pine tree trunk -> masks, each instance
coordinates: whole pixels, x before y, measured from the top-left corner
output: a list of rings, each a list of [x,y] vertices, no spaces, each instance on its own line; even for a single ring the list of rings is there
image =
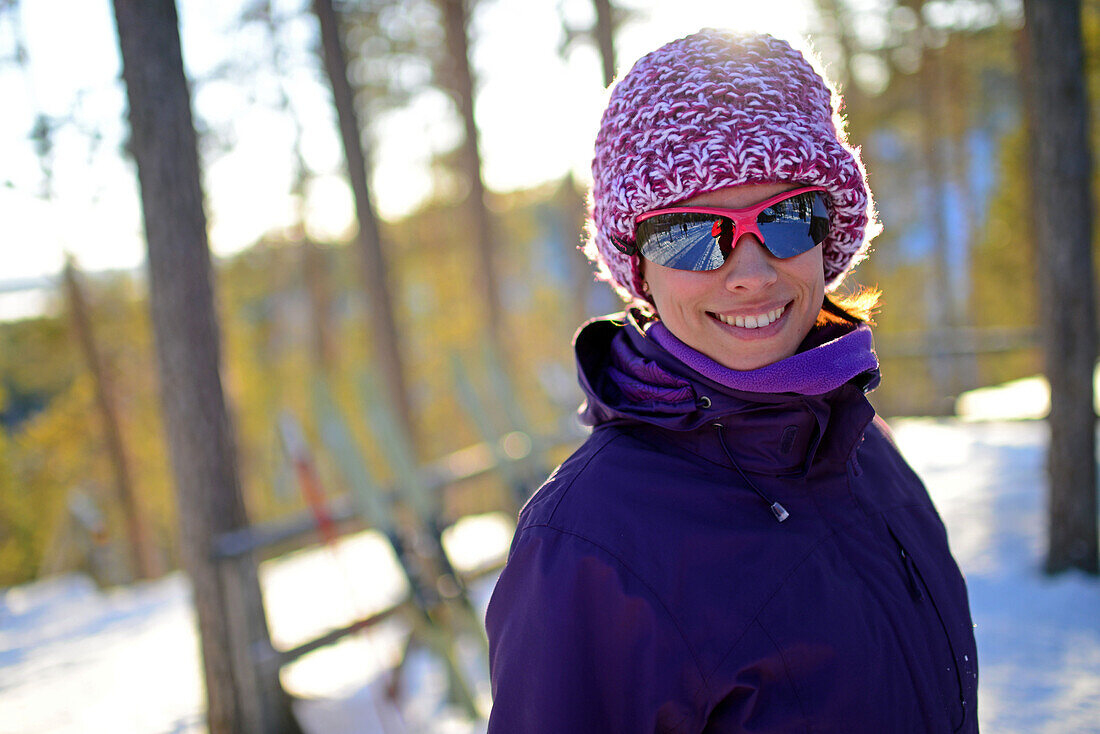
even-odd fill
[[[364,282],[371,309],[375,357],[382,370],[386,386],[402,428],[415,446],[417,436],[409,392],[406,384],[403,354],[389,290],[388,270],[383,251],[378,222],[374,209],[367,180],[367,158],[361,137],[361,128],[354,104],[354,95],[348,79],[346,57],[340,35],[337,15],[331,0],[314,0],[313,8],[320,26],[324,64],[331,86],[346,158],[349,178],[353,191],[358,224],[356,243],[361,255]]]
[[[134,490],[111,378],[108,374],[96,342],[86,298],[78,281],[74,264],[70,259],[64,267],[63,276],[73,327],[96,388],[96,402],[103,422],[104,440],[115,477],[116,494],[126,525],[132,575],[136,578],[151,579],[160,575],[162,569],[150,536],[141,495]]]
[[[327,259],[321,246],[307,238],[300,243],[303,261],[303,273],[310,306],[311,340],[311,353],[314,366],[321,375],[330,376],[334,370],[336,362],[336,339],[333,333],[332,318],[332,303]]]
[[[609,0],[593,0],[596,14],[595,36],[600,53],[605,87],[610,86],[614,79],[615,65],[615,56],[613,36],[614,32],[613,10]]]
[[[1032,187],[1035,202],[1041,330],[1051,391],[1049,471],[1049,547],[1045,570],[1051,574],[1075,567],[1096,575],[1099,571],[1093,375],[1096,359],[1096,324],[1091,239],[1092,224],[1091,159],[1088,135],[1088,107],[1084,75],[1080,3],[1076,0],[1024,0],[1025,22],[1031,54],[1030,107],[1036,111],[1032,135],[1034,169]]]
[[[493,221],[486,202],[486,193],[482,172],[478,133],[475,119],[474,82],[469,60],[469,45],[467,31],[469,16],[465,0],[437,0],[443,17],[452,89],[459,106],[465,132],[461,154],[462,165],[470,188],[467,200],[470,222],[478,253],[481,288],[485,294],[486,310],[491,338],[501,354],[503,345],[507,343],[504,337],[503,309]]]
[[[971,118],[971,87],[966,74],[944,73],[941,77],[943,85],[945,124],[950,142],[949,177],[963,222],[961,229],[954,235],[961,251],[952,256],[950,283],[952,295],[950,306],[952,314],[951,326],[956,334],[973,327],[969,305],[972,286],[972,253],[977,244],[983,222],[976,211],[974,192],[970,179],[971,156],[969,146],[969,135],[972,129]],[[960,392],[980,387],[977,353],[956,353],[954,357],[954,376]],[[965,38],[957,38],[943,50],[943,61],[947,69],[963,69],[971,66]]]
[[[946,149],[950,136],[945,134],[944,125],[946,109],[943,50],[926,47],[922,51],[921,67],[918,73],[919,92],[920,134],[927,180],[925,202],[932,234],[931,271],[927,286],[929,290],[927,299],[930,330],[936,335],[933,341],[935,350],[929,359],[930,372],[939,390],[934,408],[935,414],[950,414],[953,410],[954,399],[960,391],[955,356],[944,352],[949,346],[946,335],[953,332],[957,324],[956,293],[950,278],[949,249],[951,245],[945,202],[949,179],[947,162],[950,152]],[[924,0],[910,0],[907,4],[919,19],[919,30],[923,36],[926,31],[923,18]]]
[[[220,379],[220,347],[195,133],[181,55],[176,8],[173,0],[113,0],[128,99],[132,150],[138,169],[148,252],[151,309],[159,368],[161,397],[180,517],[183,560],[192,583],[200,635],[207,696],[209,729],[212,734],[247,732],[299,732],[280,684],[277,665],[260,665],[254,656],[274,661],[253,558],[219,564],[211,556],[212,540],[219,534],[248,525],[238,474],[234,439]]]
[[[580,324],[590,316],[589,310],[591,297],[596,283],[591,264],[582,251],[587,213],[584,196],[578,190],[578,185],[571,171],[562,179],[556,201],[566,239],[566,244],[572,246],[573,252],[568,256],[569,274],[573,296],[571,301],[563,311],[566,315],[562,325],[567,331],[566,337],[570,337]]]

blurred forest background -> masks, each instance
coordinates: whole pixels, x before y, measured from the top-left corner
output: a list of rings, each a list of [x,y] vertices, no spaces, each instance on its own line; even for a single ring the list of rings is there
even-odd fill
[[[871,399],[883,415],[947,415],[961,391],[1039,373],[1026,137],[1021,74],[1023,10],[1009,0],[815,0],[810,39],[828,73],[844,89],[850,140],[862,150],[885,230],[848,284],[876,284],[886,294],[875,332],[885,380]],[[467,361],[474,382],[486,387],[485,345],[499,333],[512,384],[506,399],[521,406],[535,435],[562,436],[581,395],[574,385],[570,338],[583,319],[619,308],[609,289],[595,281],[580,251],[586,181],[575,173],[524,190],[482,192],[466,111],[478,69],[463,82],[445,26],[447,4],[423,0],[361,0],[338,4],[368,159],[377,137],[370,124],[386,111],[413,104],[428,90],[441,91],[458,134],[451,149],[433,154],[431,195],[411,212],[378,221],[420,459],[430,461],[483,440],[455,385],[454,354]],[[179,540],[162,422],[145,277],[141,271],[79,272],[73,262],[67,279],[58,274],[37,312],[0,322],[0,588],[69,568],[86,555],[71,546],[74,520],[95,529],[92,540],[119,554],[127,520],[118,498],[119,451],[162,569],[179,565]],[[223,343],[223,377],[236,433],[243,493],[253,523],[284,516],[304,507],[277,431],[281,414],[294,415],[310,445],[322,443],[314,408],[314,385],[323,376],[383,480],[392,475],[363,412],[355,381],[378,357],[372,330],[379,328],[352,236],[320,238],[306,225],[304,205],[288,225],[274,227],[248,247],[216,259],[216,293]],[[293,125],[297,113],[289,79],[304,76],[326,87],[315,23],[306,4],[243,2],[233,35],[253,40],[208,77],[192,79],[193,90],[220,87],[252,104],[279,109]],[[35,125],[24,132],[41,165],[41,199],[50,200],[58,134],[69,128],[94,140],[99,133],[73,117],[34,111]],[[74,60],[31,59],[20,37],[20,1],[0,1],[0,60],[10,71]],[[507,506],[506,487],[488,477],[446,494],[445,514],[450,518]],[[1100,99],[1100,1],[1083,3],[1088,85],[1092,100]],[[201,107],[196,111],[204,166],[208,168],[235,145],[233,130],[204,120]],[[564,59],[600,34],[564,21],[555,29]],[[312,178],[299,125],[293,201],[304,203]],[[646,9],[623,2],[612,19],[616,35],[646,20]],[[319,455],[318,468],[328,493],[341,492],[341,476]],[[472,18],[469,54],[478,48],[478,13],[501,0],[467,3]],[[482,284],[484,241],[489,243],[496,281],[491,294]],[[0,247],[0,282],[9,254],[36,243],[4,239]],[[117,417],[117,443],[104,426],[107,412]],[[546,108],[531,114],[565,117],[571,110]],[[483,198],[487,219],[479,221],[473,198]],[[620,74],[634,60],[619,58]]]

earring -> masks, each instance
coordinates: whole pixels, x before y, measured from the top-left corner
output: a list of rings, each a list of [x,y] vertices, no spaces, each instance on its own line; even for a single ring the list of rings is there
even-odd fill
[[[650,293],[650,289],[649,285],[647,281],[643,281],[642,285],[642,289],[643,293],[648,294]]]

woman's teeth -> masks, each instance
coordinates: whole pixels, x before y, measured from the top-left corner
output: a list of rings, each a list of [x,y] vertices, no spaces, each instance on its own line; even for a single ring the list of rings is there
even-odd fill
[[[786,304],[771,311],[757,315],[728,317],[720,314],[714,314],[717,319],[729,325],[747,328],[760,328],[768,325],[778,320],[785,310]]]

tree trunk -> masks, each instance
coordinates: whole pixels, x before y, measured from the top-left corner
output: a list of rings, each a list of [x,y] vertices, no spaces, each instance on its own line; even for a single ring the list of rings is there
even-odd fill
[[[604,86],[609,87],[614,80],[615,66],[615,56],[613,36],[614,30],[613,10],[609,0],[593,0],[596,13],[595,35],[601,59],[604,78]]]
[[[953,403],[959,392],[955,356],[946,353],[947,335],[957,324],[956,293],[950,277],[948,251],[951,244],[945,202],[949,179],[947,162],[950,152],[945,149],[950,138],[944,129],[946,110],[943,50],[925,46],[922,51],[921,65],[918,73],[920,136],[927,179],[925,207],[929,215],[932,235],[931,266],[927,299],[930,330],[937,336],[933,341],[936,350],[929,358],[930,372],[939,389],[933,409],[937,415],[953,413]],[[913,10],[918,20],[920,32],[923,38],[926,28],[923,17],[924,0],[909,0],[904,4]]]
[[[977,216],[973,187],[970,180],[971,159],[968,136],[971,131],[971,108],[974,92],[969,75],[952,72],[941,74],[945,118],[943,126],[948,133],[951,153],[948,164],[949,177],[963,224],[960,232],[955,235],[961,251],[952,258],[949,281],[952,295],[950,306],[952,315],[951,327],[956,334],[973,327],[969,308],[972,277],[972,253],[977,244],[983,222]],[[977,354],[955,354],[953,374],[960,392],[980,387]],[[966,39],[958,36],[944,48],[942,61],[947,70],[971,69]]]
[[[406,385],[403,355],[389,289],[388,270],[383,252],[380,232],[369,189],[367,175],[367,156],[364,150],[358,116],[355,109],[353,92],[348,79],[346,57],[340,36],[337,16],[331,0],[313,0],[313,10],[319,21],[325,69],[331,86],[347,163],[349,179],[353,190],[358,224],[356,243],[360,252],[365,285],[371,309],[375,355],[381,367],[386,386],[402,428],[415,446],[417,437],[409,393]]]
[[[303,273],[310,306],[311,320],[311,352],[314,368],[323,375],[329,376],[333,373],[336,362],[336,341],[332,326],[332,303],[327,259],[321,246],[304,236],[300,244],[303,261]],[[306,231],[303,222],[302,231]]]
[[[467,201],[471,228],[478,250],[480,285],[485,294],[486,312],[491,337],[498,349],[509,342],[505,339],[498,264],[496,258],[496,245],[492,219],[486,203],[486,192],[482,175],[481,158],[475,117],[474,82],[469,60],[469,48],[467,30],[469,18],[465,0],[437,0],[443,18],[448,56],[451,87],[462,116],[465,134],[462,146],[462,163],[470,188]]]
[[[268,1],[261,16],[271,50],[272,67],[281,80],[279,84],[279,109],[293,120],[294,130],[293,150],[295,165],[295,173],[292,193],[296,201],[296,220],[294,230],[294,239],[301,253],[304,282],[310,305],[311,351],[313,365],[322,375],[330,376],[336,361],[336,341],[332,323],[330,282],[327,259],[321,246],[310,239],[307,226],[307,190],[311,175],[302,151],[304,132],[301,120],[291,102],[285,81],[290,76],[280,35],[283,25]]]
[[[184,564],[192,581],[204,667],[210,732],[298,732],[272,654],[254,558],[218,564],[210,555],[213,537],[248,525],[238,474],[234,440],[220,379],[220,350],[195,133],[181,55],[176,8],[173,0],[113,0],[128,98],[132,151],[138,168],[148,251],[150,297],[165,422],[176,489]]]
[[[567,314],[562,325],[567,331],[566,337],[569,338],[582,322],[590,316],[589,311],[591,297],[596,283],[592,267],[582,251],[587,213],[584,196],[578,190],[578,185],[571,171],[562,178],[556,197],[556,203],[565,237],[565,243],[573,251],[568,255],[569,275],[573,297],[562,313]]]
[[[1053,574],[1075,567],[1093,574],[1099,573],[1093,375],[1096,359],[1096,325],[1091,240],[1092,223],[1091,160],[1088,132],[1088,108],[1084,75],[1080,9],[1078,0],[1024,0],[1025,23],[1031,54],[1030,107],[1037,111],[1031,141],[1035,166],[1032,185],[1035,203],[1041,326],[1047,373],[1051,389],[1049,472],[1049,546],[1046,571]]]
[[[96,343],[86,299],[79,284],[74,264],[70,258],[64,267],[63,276],[73,327],[96,388],[96,401],[103,423],[105,444],[115,477],[115,488],[126,526],[130,557],[131,571],[134,577],[144,579],[156,578],[163,571],[150,537],[141,496],[134,489],[122,434],[112,382],[107,372]]]

